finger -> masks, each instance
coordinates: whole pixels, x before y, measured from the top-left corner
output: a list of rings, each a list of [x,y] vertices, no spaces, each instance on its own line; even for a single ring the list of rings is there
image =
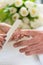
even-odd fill
[[[14,40],[15,39],[19,39],[25,36],[30,36],[30,33],[31,35],[33,31],[31,30],[25,30],[17,29],[13,35]]]
[[[5,34],[1,29],[0,30],[0,34]]]
[[[0,43],[0,50],[2,47],[3,46],[1,42]]]
[[[0,41],[2,42],[6,40],[6,39],[1,36],[0,37]]]
[[[28,43],[28,40],[24,40],[26,41],[20,41],[14,44],[14,48],[15,47],[25,46],[26,45],[27,47]]]
[[[22,53],[29,51],[29,52],[34,51],[39,48],[31,47],[32,46],[28,47],[30,46],[23,48],[22,47],[19,51]]]
[[[38,32],[40,31],[35,30],[21,30],[21,34],[25,35],[26,36],[34,36],[42,34]]]
[[[17,29],[13,34],[10,39],[11,40],[16,40],[20,38],[21,36],[21,30],[19,29]]]
[[[35,51],[37,49],[43,49],[43,43],[37,43],[36,45],[28,46],[27,52],[28,50],[31,51],[29,50],[34,51],[33,50]],[[31,49],[29,49],[29,48],[30,48]]]
[[[7,37],[7,34],[0,34],[0,36],[5,37]]]
[[[28,51],[35,51],[37,49],[43,49],[43,43],[38,44],[38,42],[36,45],[28,46],[24,48],[21,48],[19,51],[22,53]]]
[[[25,40],[18,42],[14,44],[14,47],[25,46],[30,45],[28,46],[33,45],[40,42],[40,37],[39,40],[37,36],[29,40]]]
[[[21,48],[19,51],[22,53],[26,52],[28,49],[27,48],[29,47],[24,47],[26,48]]]
[[[41,49],[37,49],[36,51],[30,51],[32,52],[28,51],[24,53],[27,55],[33,55],[36,54],[34,55],[39,54],[43,54],[43,49],[39,50]]]
[[[7,33],[11,27],[10,25],[4,23],[0,23],[0,29],[5,33]]]
[[[27,47],[25,51],[26,53],[29,52],[29,54],[34,52],[34,51],[38,52],[36,51],[39,50],[43,51],[43,43],[39,44],[38,44],[31,47]],[[43,52],[39,52],[42,53],[43,53]],[[38,53],[37,52],[37,54],[38,54]]]

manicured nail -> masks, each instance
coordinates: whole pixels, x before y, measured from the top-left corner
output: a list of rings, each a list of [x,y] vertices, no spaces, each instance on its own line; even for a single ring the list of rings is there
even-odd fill
[[[4,43],[6,40],[7,39],[4,39]]]
[[[0,46],[0,49],[2,49],[2,46]]]
[[[16,43],[15,45],[12,46],[17,47]]]
[[[22,53],[23,53],[23,50],[22,49],[18,50]]]
[[[26,54],[27,56],[32,54],[25,52],[25,56]]]

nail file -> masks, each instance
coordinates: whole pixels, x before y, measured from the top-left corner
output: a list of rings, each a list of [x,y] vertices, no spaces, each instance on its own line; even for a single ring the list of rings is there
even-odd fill
[[[12,35],[19,26],[21,24],[21,20],[16,20],[15,22],[7,34],[6,41],[4,44],[3,49],[5,47]]]

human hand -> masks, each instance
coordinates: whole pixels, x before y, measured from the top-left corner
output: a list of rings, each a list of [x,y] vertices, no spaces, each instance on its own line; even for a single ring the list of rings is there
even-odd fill
[[[7,36],[7,32],[8,32],[11,26],[7,24],[4,23],[0,23],[0,48],[2,48],[5,41],[5,37]]]
[[[0,49],[1,49],[3,45],[6,40],[6,38],[5,40],[6,34],[0,34]]]
[[[24,48],[20,48],[20,50],[19,51],[26,54],[27,55],[38,54],[42,54],[43,52],[43,31],[30,30],[26,31],[21,31],[21,36],[32,36],[32,38],[31,39],[18,42],[15,44],[14,43],[14,47],[19,47],[26,46]],[[16,34],[16,36],[17,36],[17,35]]]
[[[7,34],[7,33],[11,27],[11,26],[5,23],[0,23],[0,34]]]

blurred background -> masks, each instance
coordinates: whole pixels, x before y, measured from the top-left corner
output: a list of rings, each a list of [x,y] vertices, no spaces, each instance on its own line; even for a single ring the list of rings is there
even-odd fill
[[[42,3],[43,5],[43,0],[36,0],[37,3]]]
[[[29,0],[32,1],[36,1],[36,3],[43,3],[43,0]],[[1,1],[10,1],[8,0],[0,0]]]

